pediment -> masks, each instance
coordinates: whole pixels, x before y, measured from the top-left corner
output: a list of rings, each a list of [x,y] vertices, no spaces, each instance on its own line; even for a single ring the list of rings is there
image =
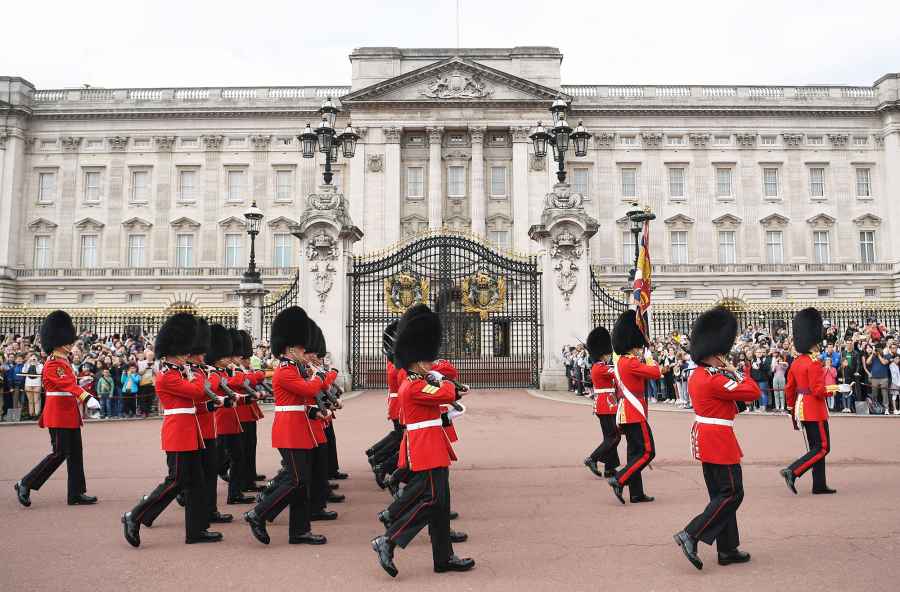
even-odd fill
[[[235,229],[239,228],[242,229],[246,227],[246,221],[242,218],[235,216],[229,216],[219,221],[218,224],[221,227],[227,229]]]
[[[79,229],[87,229],[98,230],[103,228],[105,224],[95,219],[87,217],[80,220],[75,223],[75,227]]]
[[[742,219],[732,214],[728,213],[720,216],[712,220],[712,224],[717,226],[728,225],[741,225]]]
[[[831,226],[835,224],[836,218],[823,213],[821,213],[807,219],[807,223],[813,226]]]
[[[57,224],[44,218],[38,218],[27,225],[28,229],[34,231],[39,230],[52,230],[57,228],[59,226]]]
[[[144,229],[148,229],[152,227],[152,223],[148,221],[138,217],[132,217],[122,222],[122,226],[128,229],[140,228]]]
[[[507,230],[512,224],[512,219],[508,216],[502,213],[496,213],[486,218],[486,225],[488,229],[495,230]]]
[[[871,213],[867,213],[853,219],[854,224],[861,226],[879,226],[883,220],[881,218]]]
[[[429,103],[492,102],[547,102],[559,97],[569,101],[571,97],[554,89],[476,62],[456,56],[417,69],[355,91],[340,98],[342,104],[350,105],[371,102],[425,102]]]
[[[279,216],[267,222],[268,226],[272,228],[277,228],[281,227],[288,228],[299,225],[297,221],[284,216]]]
[[[773,213],[763,218],[759,221],[761,225],[766,226],[785,226],[789,223],[789,219],[782,215],[777,213]]]
[[[180,217],[170,222],[170,226],[174,228],[198,228],[202,225],[200,223],[194,220],[187,217]]]
[[[672,216],[664,220],[665,225],[690,225],[694,223],[694,219],[687,216],[679,213]]]

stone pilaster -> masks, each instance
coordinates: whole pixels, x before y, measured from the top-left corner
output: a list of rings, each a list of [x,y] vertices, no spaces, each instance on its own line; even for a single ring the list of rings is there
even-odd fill
[[[403,129],[399,127],[387,127],[383,129],[385,145],[385,218],[384,223],[385,237],[385,244],[389,245],[399,241],[400,235],[401,199],[400,193],[401,179],[400,163],[401,159],[400,148],[400,139]]]
[[[528,137],[529,127],[515,127],[511,129],[513,142],[512,153],[512,208],[513,228],[511,244],[513,250],[519,253],[527,253],[529,244],[528,230],[530,226],[528,177],[529,173],[528,148],[530,141]]]
[[[443,127],[429,127],[425,129],[428,133],[429,149],[428,192],[428,221],[430,229],[440,229],[443,224],[443,208],[442,175],[443,167],[441,158]]]
[[[472,149],[470,215],[473,234],[480,237],[486,237],[486,211],[483,143],[486,127],[469,127]]]
[[[246,283],[243,279],[237,292],[241,298],[241,308],[238,318],[238,327],[239,329],[248,331],[255,341],[262,338],[262,307],[268,290],[264,289],[262,283]]]

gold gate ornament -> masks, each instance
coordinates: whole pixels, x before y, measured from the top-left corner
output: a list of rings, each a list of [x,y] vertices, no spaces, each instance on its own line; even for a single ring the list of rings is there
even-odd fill
[[[505,307],[506,287],[505,277],[494,277],[484,272],[477,272],[471,276],[464,278],[461,285],[462,289],[461,299],[464,311],[479,313],[482,320],[486,320],[490,312],[501,312]]]
[[[427,303],[429,295],[429,278],[420,277],[408,271],[402,271],[384,280],[384,293],[385,305],[391,313],[402,314],[413,305],[421,303]]]

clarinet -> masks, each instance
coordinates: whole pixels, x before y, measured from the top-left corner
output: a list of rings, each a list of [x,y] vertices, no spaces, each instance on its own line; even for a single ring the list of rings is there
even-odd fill
[[[445,377],[443,380],[445,380],[453,384],[457,391],[457,399],[461,398],[460,392],[466,392],[469,388],[454,380]],[[432,386],[440,387],[442,382],[429,373],[425,377],[426,382]],[[455,401],[449,404],[458,412],[463,412],[464,408]]]

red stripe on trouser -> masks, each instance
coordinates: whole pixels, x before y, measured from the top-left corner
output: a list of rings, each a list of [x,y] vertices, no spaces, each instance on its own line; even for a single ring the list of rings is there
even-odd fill
[[[140,522],[141,517],[145,514],[147,510],[155,504],[159,502],[170,490],[178,484],[179,478],[178,479],[180,468],[180,454],[176,453],[176,463],[175,478],[170,486],[165,489],[156,499],[152,504],[148,504],[141,513],[141,514],[134,519],[138,522]]]
[[[640,425],[641,425],[644,442],[644,454],[638,458],[636,462],[625,470],[622,476],[618,480],[620,485],[626,484],[627,482],[634,473],[642,469],[649,461],[650,456],[652,452],[652,444],[650,440],[646,422],[641,422]]]
[[[817,462],[825,457],[829,450],[829,446],[828,437],[824,428],[824,422],[822,421],[817,422],[820,434],[820,450],[812,457],[794,471],[794,476],[799,476],[806,472],[807,470]]]
[[[415,518],[421,510],[427,507],[433,506],[436,500],[432,474],[429,470],[429,483],[431,487],[431,499],[429,502],[422,504],[391,538],[392,540],[396,539]]]
[[[699,539],[702,533],[716,517],[723,508],[735,497],[733,493],[722,501],[716,510],[707,521],[694,536]],[[729,476],[732,492],[734,492],[734,483],[732,469],[729,467]]]
[[[293,453],[288,455],[291,460],[291,464],[294,472],[295,478],[297,485],[289,489],[270,505],[269,508],[271,510],[277,507],[284,498],[288,495],[294,492],[297,488],[301,486],[300,478],[299,473],[296,467],[295,459]],[[266,518],[268,514],[268,511],[265,516],[260,516],[260,518]]]

